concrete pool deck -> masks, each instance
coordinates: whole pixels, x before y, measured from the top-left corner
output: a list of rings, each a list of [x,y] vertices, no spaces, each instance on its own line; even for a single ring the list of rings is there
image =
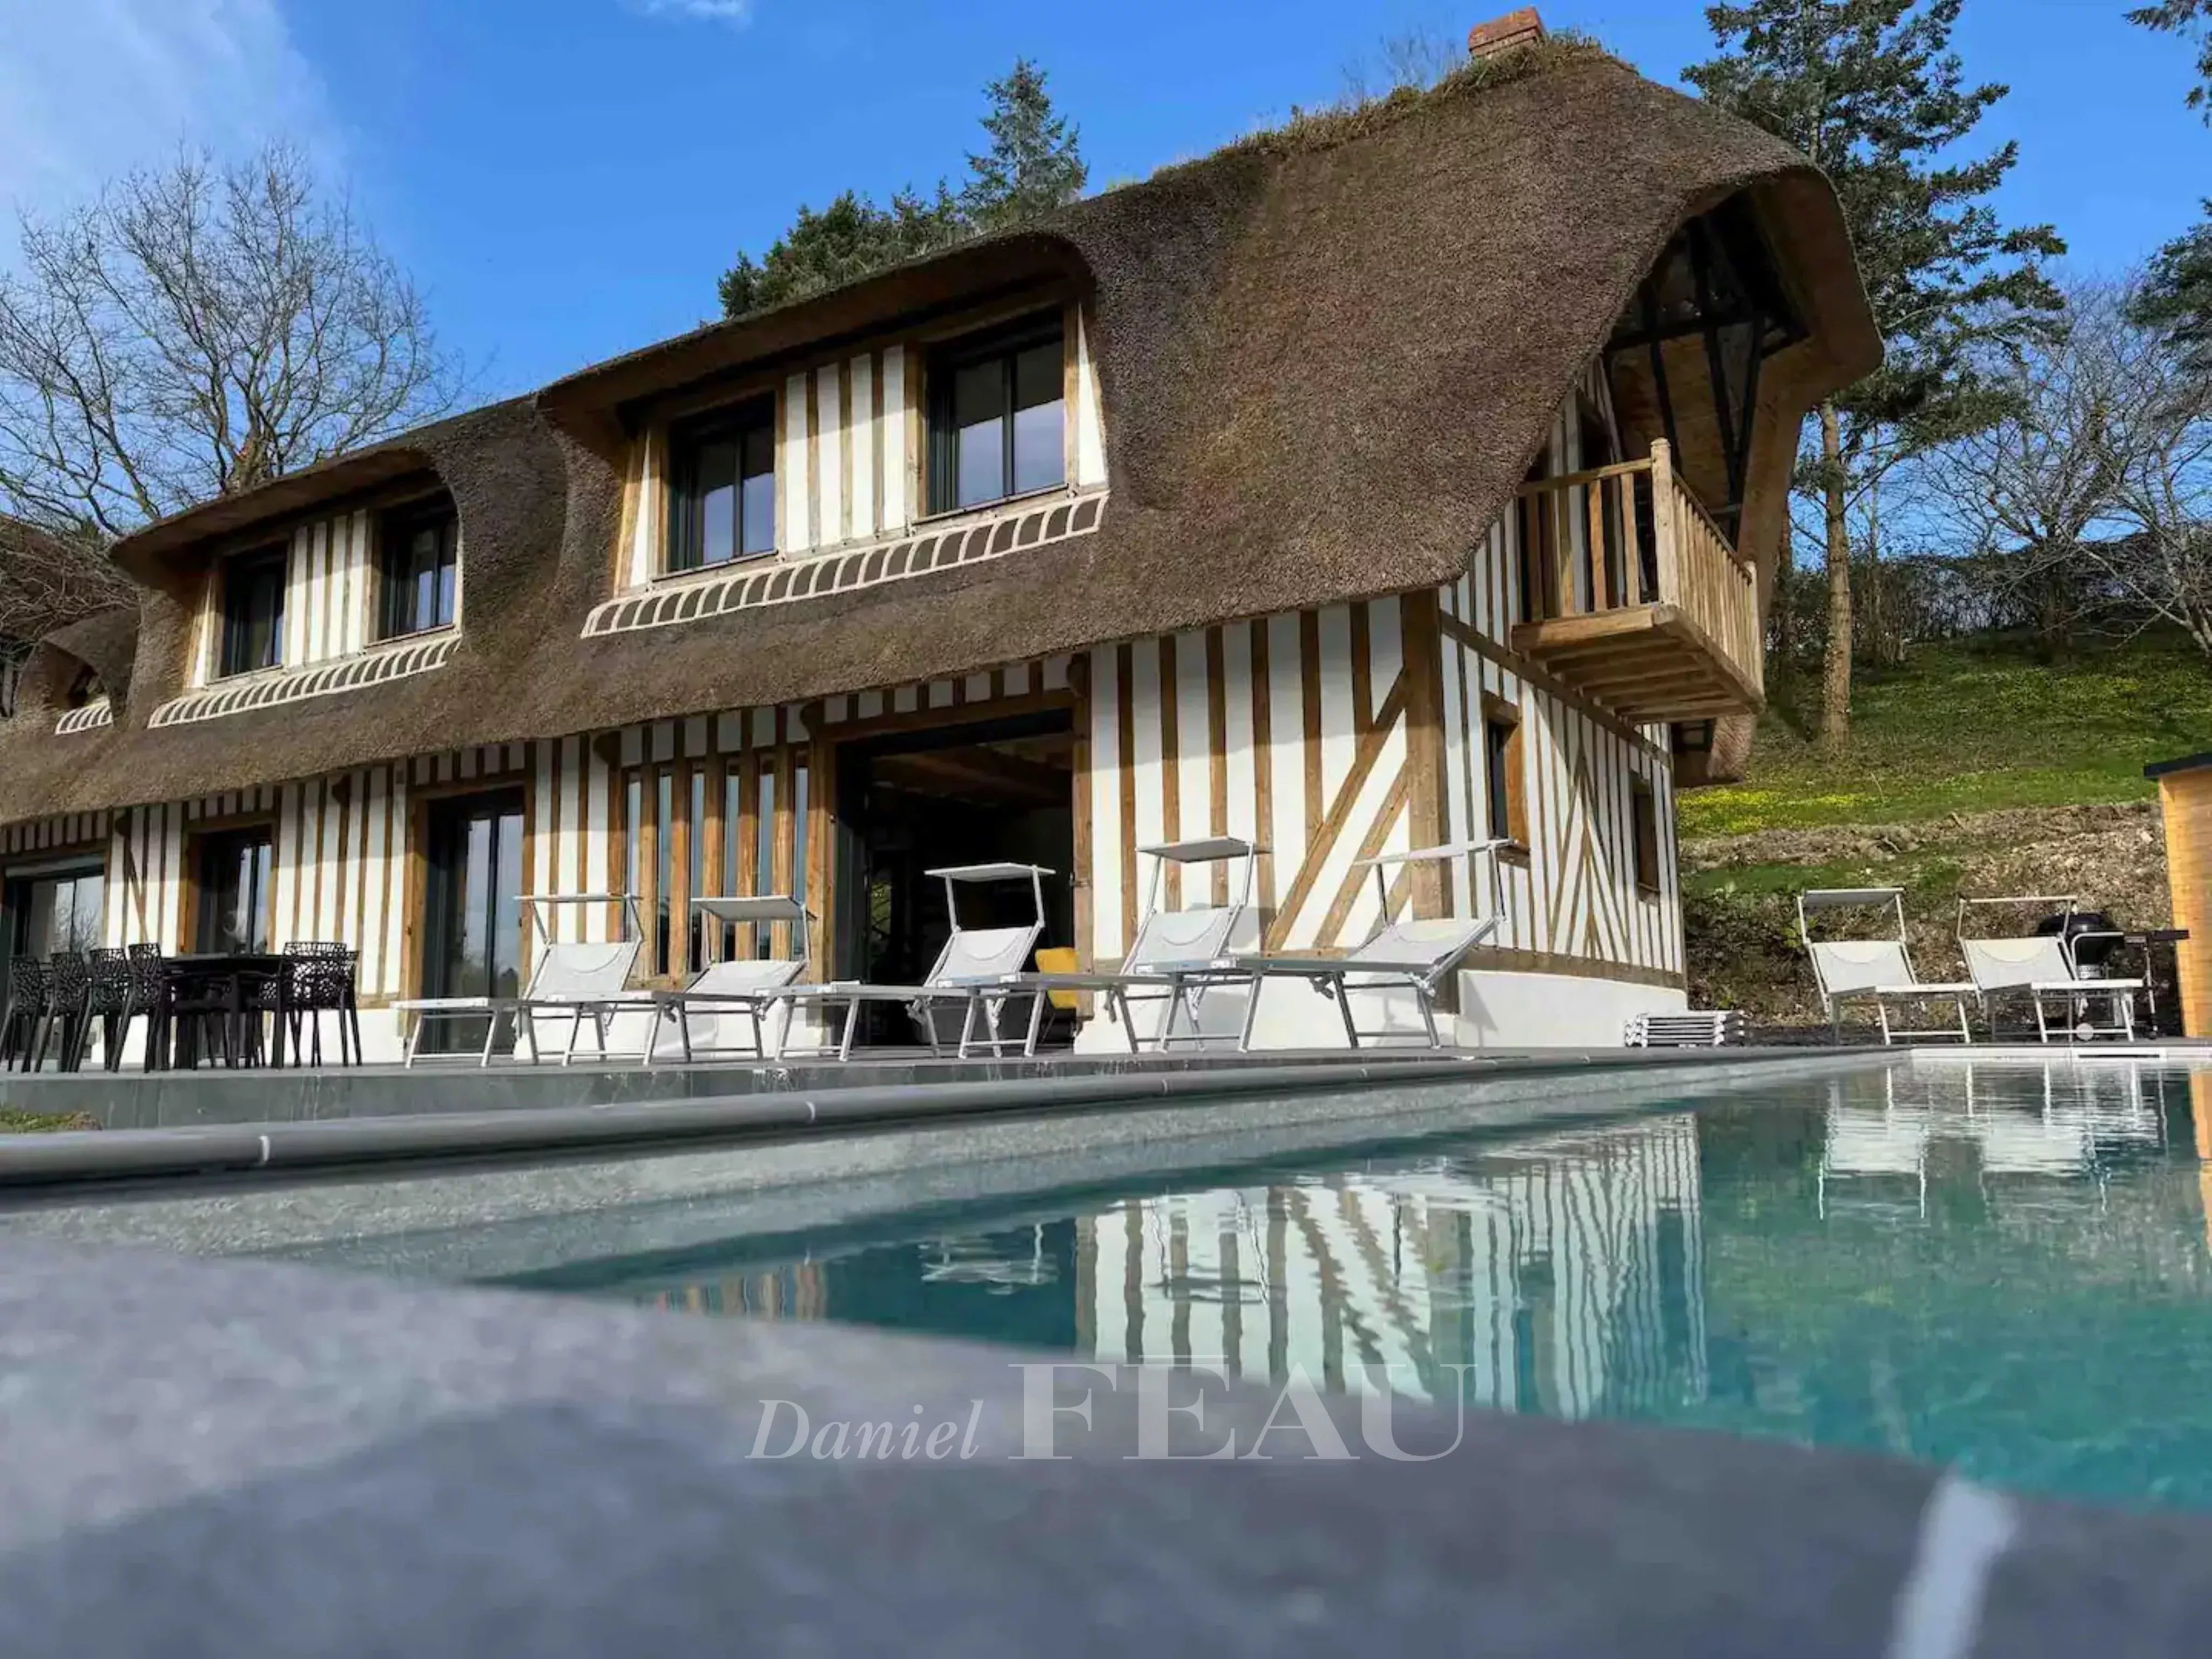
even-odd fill
[[[1256,1054],[1062,1054],[1035,1059],[938,1059],[915,1050],[857,1059],[711,1062],[645,1067],[636,1063],[459,1065],[142,1072],[0,1073],[0,1109],[58,1117],[82,1115],[105,1130],[177,1128],[510,1112],[1018,1081],[1202,1077],[1226,1079],[1293,1068],[1352,1066],[1409,1074],[1419,1066],[1506,1067],[1655,1068],[1778,1059],[1845,1059],[1869,1053],[1973,1061],[2081,1060],[2212,1060],[2212,1042],[2167,1039],[2154,1042],[2087,1045],[1984,1044],[1917,1047],[1814,1043],[1708,1049],[1346,1050],[1337,1048]]]
[[[2008,1496],[1926,1465],[1695,1432],[1443,1410],[1231,1384],[1161,1413],[1128,1367],[1024,1370],[1055,1356],[819,1326],[687,1319],[556,1297],[426,1288],[289,1266],[25,1244],[0,1263],[0,1350],[15,1455],[0,1461],[0,1649],[13,1656],[489,1654],[802,1653],[1511,1653],[1534,1659],[1704,1659],[1782,1653],[1817,1659],[2200,1653],[2212,1617],[2212,1524],[2193,1514],[2143,1514]],[[800,1412],[823,1448],[785,1446]]]

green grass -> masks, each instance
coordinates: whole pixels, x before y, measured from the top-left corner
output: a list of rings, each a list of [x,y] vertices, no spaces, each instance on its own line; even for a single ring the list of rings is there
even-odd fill
[[[1733,866],[1683,874],[1684,891],[1693,896],[1733,894],[1750,898],[1778,893],[1791,897],[1808,890],[1875,885],[1903,887],[1909,907],[1917,902],[1939,906],[1955,899],[1964,882],[1966,869],[1957,857],[1947,851],[1926,849],[1884,860],[1822,864],[1784,863]]]
[[[43,1115],[13,1109],[0,1109],[0,1133],[45,1133],[98,1129],[98,1121],[88,1114]]]
[[[2015,641],[1916,647],[1902,668],[1861,672],[1854,699],[1854,730],[1849,744],[1834,750],[1808,742],[1804,732],[1817,718],[1818,683],[1779,687],[1741,784],[1685,793],[1680,805],[1684,835],[1739,835],[1769,829],[1919,821],[1993,809],[2105,803],[2147,799],[2155,789],[2142,775],[2145,764],[2212,747],[2212,667],[2182,639],[2149,635],[2047,664]]]

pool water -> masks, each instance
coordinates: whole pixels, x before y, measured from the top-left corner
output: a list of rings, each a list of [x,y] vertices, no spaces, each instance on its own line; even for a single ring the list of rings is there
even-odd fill
[[[656,1261],[591,1261],[530,1276],[528,1282],[703,1313],[834,1320],[1029,1345],[1104,1360],[1174,1358],[1279,1382],[1296,1365],[1331,1389],[1361,1389],[1385,1373],[1401,1391],[1552,1417],[1630,1419],[1891,1452],[1955,1465],[1984,1480],[2047,1492],[2212,1508],[2212,1075],[2112,1061],[2010,1067],[1954,1061],[1856,1073],[1608,1123],[1510,1137],[1467,1136],[1131,1188],[1053,1193],[971,1212],[942,1208],[820,1238],[749,1239]]]

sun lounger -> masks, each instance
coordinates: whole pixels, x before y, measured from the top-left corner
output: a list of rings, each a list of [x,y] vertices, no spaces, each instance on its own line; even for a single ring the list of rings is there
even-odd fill
[[[702,1054],[749,1053],[757,1059],[769,1058],[764,1024],[784,1000],[779,994],[799,980],[808,967],[808,940],[812,913],[793,897],[781,895],[748,897],[709,896],[692,900],[693,910],[722,927],[751,926],[763,931],[778,925],[787,926],[797,951],[796,957],[727,960],[709,964],[680,990],[651,992],[654,1018],[645,1051],[647,1066],[653,1065],[665,1025],[674,1026],[684,1063],[692,1063]],[[742,1021],[750,1032],[749,1050],[720,1042],[720,1024],[724,1018]],[[714,1021],[716,1042],[704,1048],[696,1042],[692,1021],[701,1014]]]
[[[570,1022],[563,1063],[574,1059],[579,1033],[586,1018],[592,1022],[599,1057],[606,1056],[606,1018],[626,1002],[636,1000],[624,993],[641,947],[642,934],[635,901],[619,894],[525,896],[520,902],[538,933],[540,947],[529,983],[520,998],[487,996],[408,999],[392,1005],[401,1016],[413,1015],[404,1050],[404,1064],[413,1066],[425,1026],[433,1021],[483,1018],[487,1028],[478,1065],[489,1066],[501,1018],[512,1023],[517,1042],[526,1044],[533,1064],[540,1058],[535,1020],[565,1014]],[[627,939],[594,942],[556,941],[551,917],[560,906],[620,905],[629,922]]]
[[[1811,958],[1824,1010],[1839,1042],[1841,1009],[1850,1002],[1872,1002],[1887,1045],[1899,1038],[1954,1037],[1963,1043],[1972,1041],[1966,1002],[1977,992],[1972,982],[1923,982],[1915,972],[1907,948],[1901,888],[1814,890],[1800,893],[1797,904],[1799,930]],[[1893,919],[1894,933],[1874,939],[1816,940],[1811,936],[1810,918],[1814,914],[1865,908],[1888,910]],[[1891,1024],[1892,1006],[1949,1001],[1956,1012],[1956,1028],[1905,1029]]]
[[[978,988],[974,996],[1027,994],[1032,1001],[1023,1053],[1035,1054],[1048,997],[1088,991],[1102,997],[1133,1054],[1139,1052],[1139,1040],[1130,1006],[1133,990],[1139,1005],[1159,1002],[1160,1033],[1170,1032],[1180,1013],[1197,1030],[1196,1002],[1176,996],[1165,975],[1172,969],[1206,967],[1222,960],[1249,908],[1256,860],[1264,849],[1236,837],[1214,837],[1141,848],[1139,853],[1152,860],[1143,919],[1121,966],[1115,971],[1013,974],[988,993]],[[1234,862],[1243,865],[1238,884],[1225,903],[1162,910],[1159,902],[1164,872],[1170,864],[1182,869],[1187,892],[1206,865]]]
[[[850,1060],[862,1004],[889,1001],[907,1006],[921,1025],[933,1054],[945,1047],[936,1016],[940,1006],[965,1005],[957,1050],[963,1059],[977,1046],[998,1055],[1018,1040],[998,1035],[998,1013],[1009,995],[1002,982],[1024,968],[1046,923],[1042,881],[1054,872],[1027,864],[996,863],[935,869],[924,873],[945,882],[952,933],[921,985],[892,986],[848,981],[784,988],[774,999],[796,1008],[811,1005],[827,1015],[842,1008],[843,1029],[836,1042],[825,1041],[804,1050]],[[957,900],[960,887],[1006,881],[1027,882],[1035,904],[1031,921],[1008,927],[977,929],[961,925]],[[780,1037],[770,1057],[781,1058],[791,1050]]]
[[[1301,979],[1336,1004],[1348,1047],[1386,1041],[1399,1034],[1387,1027],[1361,1030],[1351,1000],[1357,994],[1410,994],[1417,1004],[1429,1049],[1443,1046],[1435,1016],[1435,1001],[1448,976],[1469,951],[1499,927],[1498,909],[1474,917],[1391,921],[1390,877],[1407,865],[1487,856],[1492,860],[1492,891],[1496,893],[1495,855],[1504,842],[1490,841],[1423,848],[1359,861],[1355,866],[1373,872],[1380,902],[1377,929],[1369,940],[1346,957],[1262,953],[1236,956],[1204,967],[1171,968],[1164,974],[1172,998],[1183,999],[1202,987],[1243,984],[1248,993],[1238,1050],[1250,1052],[1263,986],[1271,979]],[[1206,1040],[1202,1033],[1183,1035],[1164,1029],[1155,1041],[1164,1049],[1174,1042]]]
[[[2048,1043],[2053,1036],[2052,1010],[2055,1004],[2063,1021],[2055,1028],[2064,1036],[2116,1036],[2130,1041],[2135,1036],[2134,998],[2145,988],[2142,978],[2084,977],[2078,970],[2069,932],[2005,937],[1968,937],[1969,921],[1996,906],[2056,909],[2062,919],[2070,919],[2078,908],[2078,897],[2069,895],[1960,900],[1958,925],[1960,945],[1978,995],[1987,1012],[1996,1001],[2024,994],[2033,1002],[2039,1040]],[[2090,1016],[2100,1000],[2108,1006],[2107,1022],[2099,1025]]]

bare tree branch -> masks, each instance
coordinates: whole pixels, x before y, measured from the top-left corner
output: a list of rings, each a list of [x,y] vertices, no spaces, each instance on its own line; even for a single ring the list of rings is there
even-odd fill
[[[462,391],[460,364],[438,345],[422,295],[358,224],[346,199],[321,196],[303,155],[281,144],[233,166],[189,151],[165,167],[126,174],[89,204],[57,218],[22,217],[21,271],[0,281],[0,510],[72,538],[112,539],[146,522],[379,439],[452,408]]]

